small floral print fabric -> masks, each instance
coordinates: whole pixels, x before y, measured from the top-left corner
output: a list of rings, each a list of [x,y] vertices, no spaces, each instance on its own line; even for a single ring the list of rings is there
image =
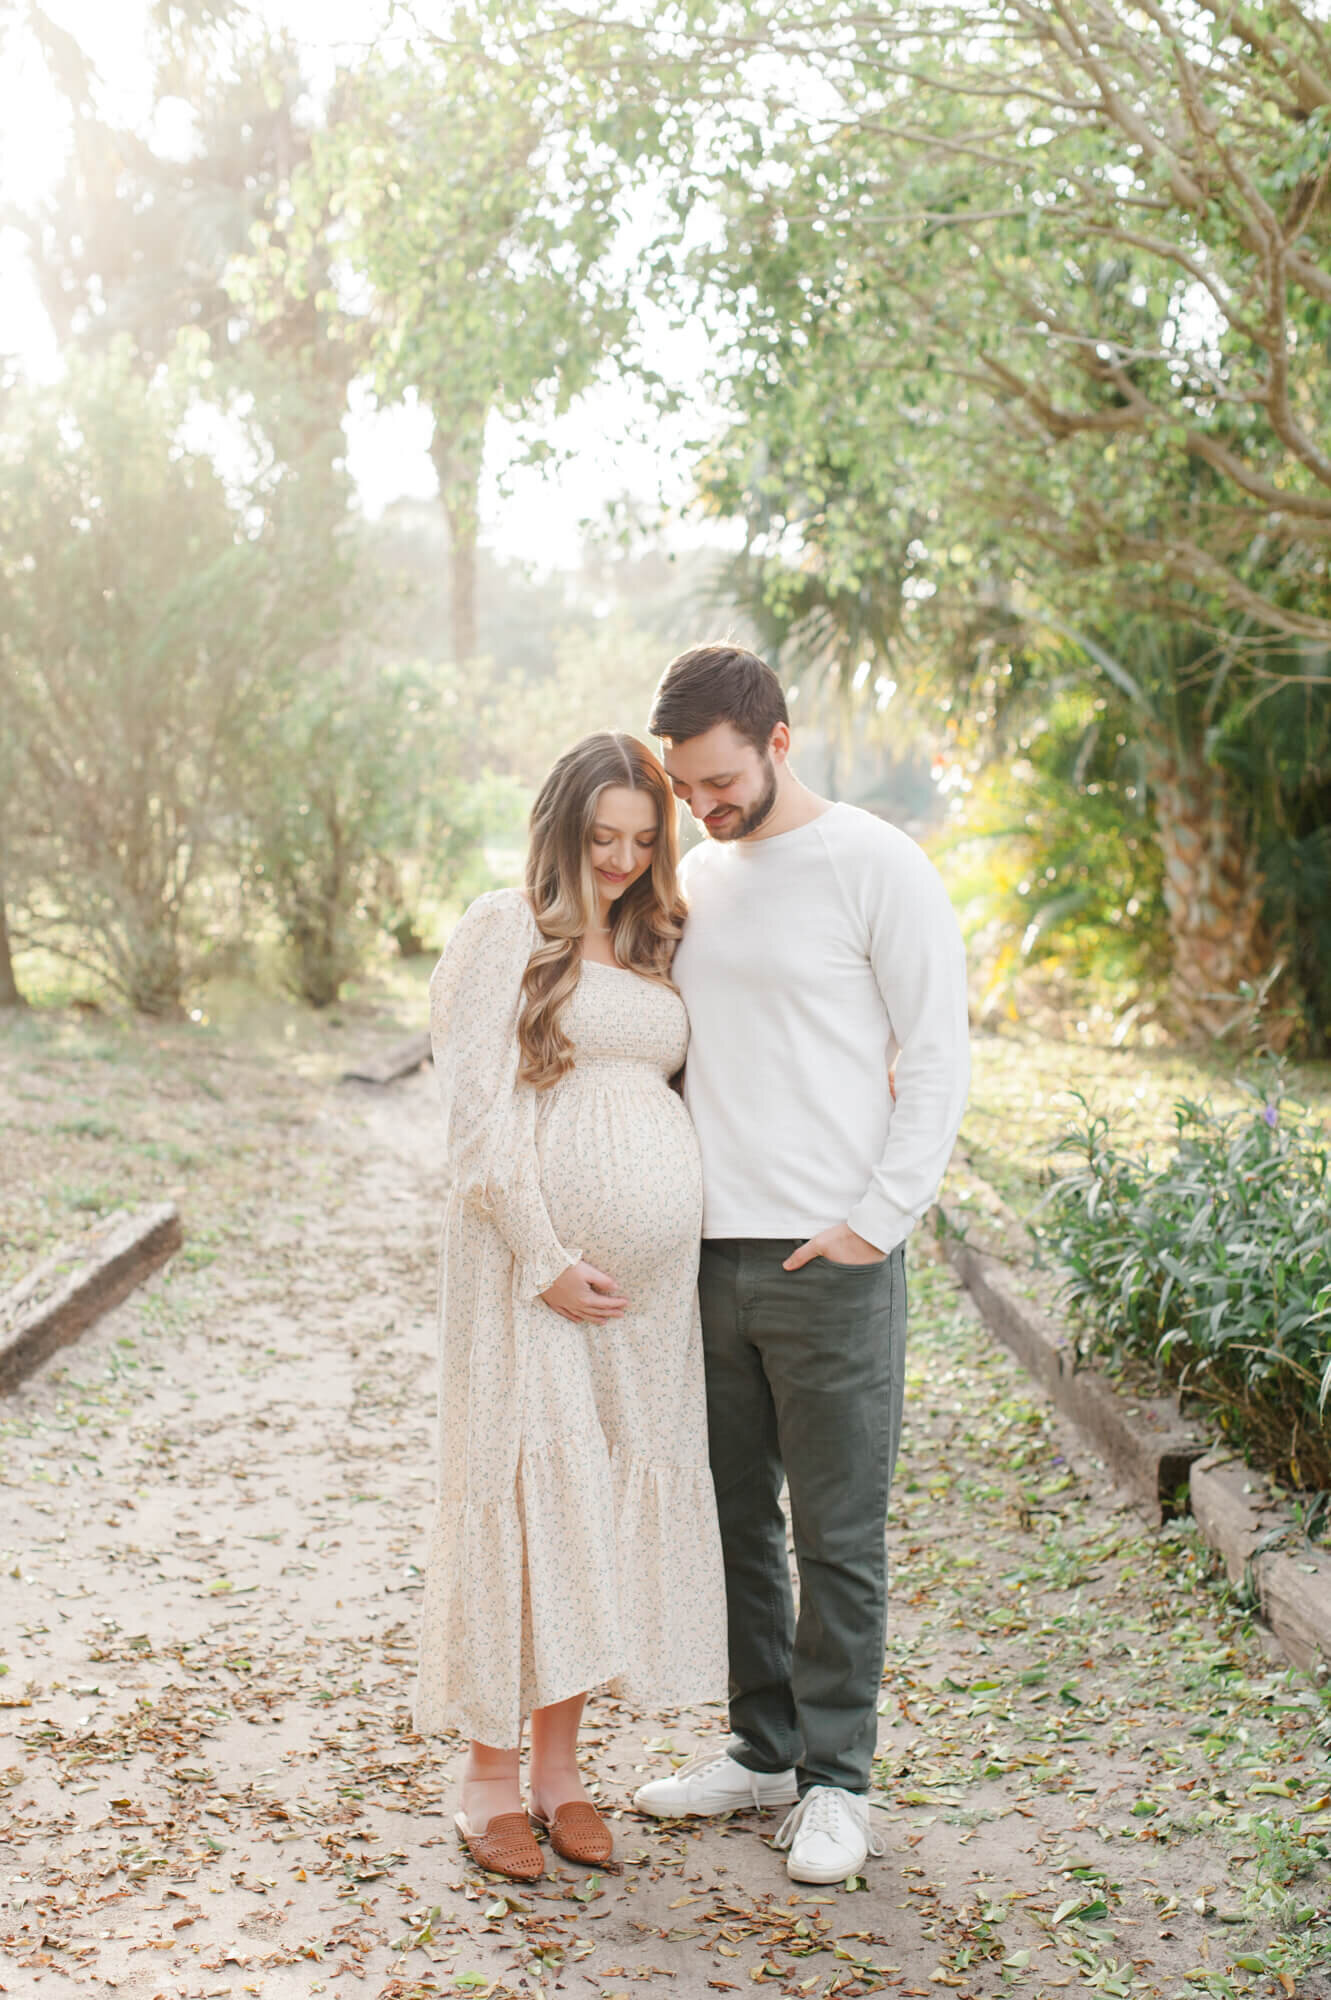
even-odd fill
[[[586,962],[562,1020],[576,1052],[573,1071],[542,1093],[517,1080],[522,972],[540,935],[525,897],[510,889],[479,897],[457,927],[431,981],[432,1046],[444,1110],[448,1187],[441,1246],[438,1500],[427,1559],[415,1716],[416,1729],[513,1747],[531,1710],[601,1686],[646,1711],[719,1697],[726,1685],[724,1586],[707,1442],[697,1284],[702,1180],[695,1135],[680,1097],[668,1087],[687,1050],[687,1015],[677,992],[621,968]],[[630,1304],[621,1319],[597,1326],[564,1321],[538,1295],[580,1256],[613,1277]]]

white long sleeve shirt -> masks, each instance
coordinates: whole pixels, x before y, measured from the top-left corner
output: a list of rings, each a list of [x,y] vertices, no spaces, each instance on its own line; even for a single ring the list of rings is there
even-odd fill
[[[970,1081],[964,949],[956,919],[936,869],[909,836],[859,808],[837,803],[806,825],[759,841],[705,842],[687,857],[682,871],[690,912],[673,970],[692,1022],[684,1093],[699,1136],[703,1164],[705,1237],[802,1238],[842,1221],[886,1254],[902,1242],[936,1197],[959,1127]],[[898,1052],[894,1104],[887,1073]]]

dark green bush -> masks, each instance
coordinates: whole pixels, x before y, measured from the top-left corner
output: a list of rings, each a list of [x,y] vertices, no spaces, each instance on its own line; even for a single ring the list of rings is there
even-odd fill
[[[1113,1146],[1106,1119],[1089,1111],[1054,1149],[1078,1162],[1049,1189],[1042,1239],[1070,1274],[1066,1290],[1084,1326],[1087,1350],[1123,1366],[1145,1366],[1208,1409],[1222,1433],[1252,1460],[1299,1489],[1331,1488],[1331,1144],[1324,1130],[1288,1095],[1282,1067],[1271,1063],[1242,1084],[1252,1106],[1222,1116],[1208,1101],[1176,1103],[1177,1148],[1162,1166]]]

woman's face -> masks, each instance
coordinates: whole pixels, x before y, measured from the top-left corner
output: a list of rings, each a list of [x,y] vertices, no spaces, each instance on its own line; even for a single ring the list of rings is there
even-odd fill
[[[650,867],[659,832],[657,804],[649,792],[610,785],[599,794],[590,836],[590,860],[599,889],[607,902],[614,902]]]

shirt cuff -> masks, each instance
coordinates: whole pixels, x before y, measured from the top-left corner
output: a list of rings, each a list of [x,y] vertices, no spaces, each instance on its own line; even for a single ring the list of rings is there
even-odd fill
[[[850,1212],[846,1219],[849,1227],[886,1256],[903,1244],[916,1225],[917,1219],[872,1189]]]
[[[549,1250],[537,1258],[520,1260],[515,1263],[515,1287],[517,1298],[526,1305],[536,1302],[544,1291],[565,1271],[582,1260],[581,1249],[569,1251],[555,1242]]]

